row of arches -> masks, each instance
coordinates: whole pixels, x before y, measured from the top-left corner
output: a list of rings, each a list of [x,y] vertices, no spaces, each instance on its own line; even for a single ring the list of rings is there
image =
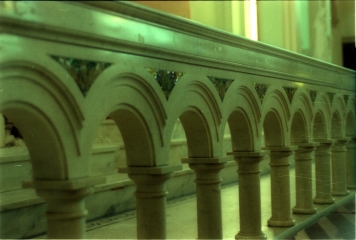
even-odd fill
[[[282,151],[294,151],[290,146],[355,136],[355,97],[353,92],[347,92],[349,97],[346,104],[343,94],[336,94],[331,101],[327,93],[334,90],[326,88],[320,90],[313,101],[307,87],[297,87],[291,98],[282,86],[289,82],[275,83],[266,78],[236,73],[236,80],[229,82],[222,97],[209,77],[188,71],[177,81],[168,96],[157,82],[145,68],[123,63],[107,66],[88,87],[84,94],[65,70],[53,60],[44,65],[39,62],[19,61],[1,62],[0,79],[2,91],[0,107],[1,113],[8,117],[19,129],[25,140],[29,150],[33,167],[34,186],[40,195],[49,201],[55,197],[51,194],[44,193],[42,189],[76,191],[75,195],[67,194],[64,198],[68,203],[77,201],[89,193],[86,188],[102,180],[90,178],[89,162],[93,143],[102,121],[109,116],[115,121],[122,135],[126,150],[127,172],[138,185],[155,185],[154,192],[165,192],[157,186],[168,179],[167,174],[180,168],[169,166],[169,151],[172,133],[177,119],[181,121],[187,138],[188,154],[186,162],[200,171],[194,164],[221,164],[210,171],[217,172],[223,166],[223,138],[225,129],[228,124],[231,134],[233,155],[261,152],[264,149],[288,149]],[[264,84],[268,82],[269,86],[263,94],[263,100],[251,82]],[[143,173],[154,176],[161,175],[153,179],[137,177]],[[82,201],[80,207],[79,216],[86,217]],[[53,209],[49,203],[49,207],[56,215],[65,213]],[[152,194],[140,194],[145,198],[149,198]],[[142,191],[146,188],[138,187]]]

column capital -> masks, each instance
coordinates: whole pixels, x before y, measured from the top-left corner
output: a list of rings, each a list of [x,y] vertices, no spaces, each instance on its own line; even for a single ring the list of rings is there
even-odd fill
[[[160,175],[172,173],[172,172],[182,170],[182,166],[180,165],[165,165],[163,166],[157,166],[137,167],[127,167],[119,168],[118,172],[121,173],[133,174],[142,175]]]
[[[184,158],[182,159],[182,163],[197,164],[219,164],[229,162],[227,161],[232,160],[231,157],[227,156],[223,156],[225,157],[216,157],[198,158]]]
[[[311,142],[309,143],[296,143],[299,149],[300,148],[312,148],[320,146],[320,142]]]
[[[350,137],[347,137],[343,138],[339,138],[335,140],[338,141],[334,144],[339,145],[344,145],[348,143],[351,139]]]
[[[264,147],[261,149],[266,150],[270,150],[272,152],[289,152],[294,151],[298,149],[298,146],[294,146],[294,145],[292,146],[279,146],[273,147],[275,146],[271,147]]]
[[[261,158],[265,156],[270,154],[270,150],[261,150],[259,151],[248,151],[228,152],[227,155],[233,155],[235,159],[236,158]]]
[[[106,181],[105,177],[99,176],[97,177],[90,177],[78,178],[67,180],[43,180],[37,179],[25,180],[22,184],[24,188],[34,188],[38,189],[57,190],[75,190],[82,189],[93,186],[99,184],[104,184]]]

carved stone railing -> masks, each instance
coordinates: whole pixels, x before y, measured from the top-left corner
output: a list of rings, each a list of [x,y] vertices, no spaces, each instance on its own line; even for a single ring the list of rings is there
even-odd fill
[[[179,18],[132,4],[119,2],[0,2],[0,48],[0,111],[20,129],[30,153],[33,170],[33,180],[24,185],[33,187],[47,202],[48,238],[82,238],[85,234],[85,215],[84,200],[93,186],[103,182],[103,178],[91,176],[89,163],[93,144],[102,121],[109,115],[119,127],[125,146],[127,167],[119,170],[126,173],[136,183],[138,238],[165,238],[165,183],[180,166],[169,164],[169,152],[173,128],[179,117],[187,138],[188,156],[184,160],[196,173],[198,212],[198,238],[222,238],[221,213],[219,186],[221,181],[219,174],[226,161],[223,143],[225,126],[231,127],[232,155],[238,164],[240,209],[240,229],[235,238],[266,238],[261,229],[261,209],[259,185],[259,162],[266,156],[270,158],[272,207],[272,215],[267,224],[272,227],[291,227],[296,223],[291,215],[289,165],[295,160],[297,205],[292,209],[295,214],[318,214],[312,201],[313,191],[310,181],[305,181],[304,173],[309,179],[312,171],[312,159],[316,160],[316,185],[319,191],[314,203],[334,204],[331,194],[347,196],[355,185],[355,172],[349,169],[355,166],[354,149],[351,141],[355,136],[355,72],[350,70],[227,33]],[[319,185],[322,180],[326,185]]]

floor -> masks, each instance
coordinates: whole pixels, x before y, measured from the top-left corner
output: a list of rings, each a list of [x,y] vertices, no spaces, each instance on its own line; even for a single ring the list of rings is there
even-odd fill
[[[317,214],[324,214],[318,216],[325,216],[312,226],[310,226],[310,216],[293,214],[293,217],[300,226],[299,230],[294,230],[293,237],[288,239],[300,240],[303,239],[356,239],[355,234],[355,191],[351,191],[347,203],[343,197],[335,197],[339,207],[331,210],[330,205],[316,205],[319,212],[313,216],[318,219]],[[168,202],[166,211],[167,215],[167,239],[197,239],[196,206],[196,200],[194,196],[189,196]],[[136,223],[135,212],[127,213],[95,221],[87,224],[87,239],[136,239]],[[223,239],[233,239],[239,229],[238,208],[238,185],[231,185],[222,188],[223,233]],[[274,228],[268,227],[266,223],[270,215],[270,180],[269,175],[261,176],[262,216],[262,231],[267,235],[269,239],[285,239],[286,228]],[[291,171],[291,206],[295,206],[294,177],[294,171]],[[303,224],[311,227],[304,229]],[[309,218],[309,223],[305,220]]]

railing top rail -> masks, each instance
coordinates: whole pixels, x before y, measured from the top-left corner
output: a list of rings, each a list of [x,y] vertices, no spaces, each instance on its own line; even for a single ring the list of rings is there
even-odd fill
[[[238,71],[292,81],[328,86],[351,91],[355,91],[355,72],[351,70],[299,54],[241,37],[185,19],[132,3],[124,2],[88,1],[90,2],[8,2],[2,3],[0,15],[1,26],[0,31],[7,33],[26,36],[60,42],[139,55],[155,58],[232,71]]]

